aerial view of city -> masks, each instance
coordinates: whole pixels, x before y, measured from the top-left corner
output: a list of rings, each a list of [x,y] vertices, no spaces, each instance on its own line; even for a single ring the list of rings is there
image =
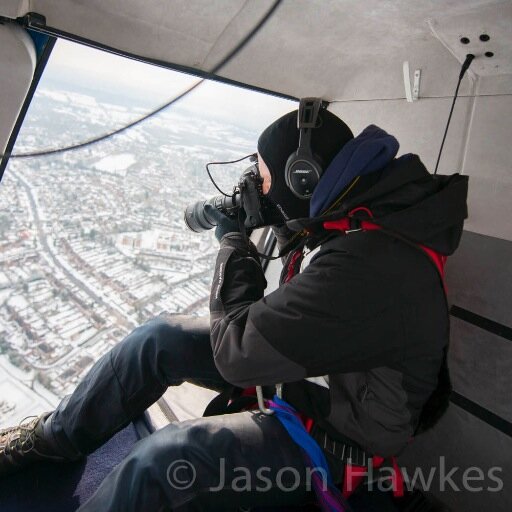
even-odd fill
[[[188,230],[183,221],[183,211],[189,203],[217,195],[204,170],[205,162],[232,159],[254,152],[258,131],[217,121],[207,114],[191,113],[179,105],[125,133],[84,149],[52,156],[10,160],[0,187],[0,427],[16,423],[24,417],[52,409],[62,397],[70,393],[95,361],[136,326],[161,313],[207,314],[210,284],[218,245],[212,232],[197,234]],[[66,145],[108,131],[107,127],[123,125],[148,111],[120,94],[106,94],[48,79],[37,91],[15,147],[17,153]],[[231,190],[246,165],[219,168],[215,177],[224,189]]]

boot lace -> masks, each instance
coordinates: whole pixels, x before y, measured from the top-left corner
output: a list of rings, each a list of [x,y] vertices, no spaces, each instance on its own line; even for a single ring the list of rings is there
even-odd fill
[[[39,416],[29,416],[20,421],[18,426],[8,428],[1,431],[0,434],[5,440],[0,443],[0,451],[3,450],[6,455],[10,455],[11,453],[20,452],[24,454],[29,452],[35,447],[35,428],[39,419]]]

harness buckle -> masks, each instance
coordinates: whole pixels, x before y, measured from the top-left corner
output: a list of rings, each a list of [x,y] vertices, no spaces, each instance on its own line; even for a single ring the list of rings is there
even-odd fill
[[[349,229],[345,230],[345,234],[347,234],[355,232],[362,231],[361,224],[361,220],[355,217],[349,215],[347,218],[348,218],[349,224]]]

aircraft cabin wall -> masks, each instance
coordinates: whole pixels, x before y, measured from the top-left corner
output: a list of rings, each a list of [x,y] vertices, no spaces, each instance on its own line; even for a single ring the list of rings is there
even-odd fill
[[[25,30],[20,27],[10,24],[3,24],[0,20],[0,66],[2,70],[0,74],[0,153],[4,152],[9,138],[17,119],[32,81],[36,64],[36,56],[33,42]]]
[[[455,393],[448,413],[433,430],[417,438],[405,452],[400,461],[413,474],[416,467],[422,467],[428,477],[431,468],[440,468],[440,456],[444,457],[447,471],[458,466],[454,479],[462,490],[461,480],[467,468],[475,467],[483,469],[485,480],[472,484],[473,488],[494,488],[497,484],[487,477],[492,467],[501,467],[503,471],[494,473],[506,483],[503,492],[486,491],[480,492],[457,491],[447,484],[444,492],[440,492],[437,478],[433,489],[443,501],[457,510],[478,511],[490,506],[503,511],[512,509],[512,494],[506,490],[512,479],[512,466],[510,458],[512,451],[512,409],[510,398],[512,383],[512,326],[510,314],[512,299],[512,152],[512,97],[510,93],[504,94],[460,97],[457,101],[438,172],[443,175],[458,172],[469,176],[469,215],[459,250],[448,260],[447,279],[451,309],[451,340],[449,364]],[[376,124],[396,136],[400,143],[400,153],[417,153],[430,171],[434,170],[451,102],[451,98],[422,98],[410,104],[405,100],[333,102],[329,108],[348,123],[356,134],[369,124]],[[457,73],[450,77],[441,77],[456,84]],[[487,86],[492,85],[492,80],[487,79]]]
[[[512,479],[512,466],[510,458],[512,451],[512,409],[509,396],[512,385],[512,356],[510,308],[512,301],[512,172],[511,166],[512,95],[503,94],[494,96],[461,97],[457,101],[438,172],[442,174],[460,173],[469,175],[469,215],[459,249],[447,262],[447,282],[451,312],[451,341],[449,362],[454,394],[448,413],[433,430],[418,437],[402,455],[400,462],[411,476],[420,467],[427,479],[432,469],[436,470],[431,491],[455,510],[478,511],[490,506],[499,511],[512,510],[512,495],[506,490]],[[429,170],[433,173],[452,98],[424,98],[410,104],[406,100],[335,102],[330,104],[329,109],[346,121],[356,135],[369,124],[376,124],[396,136],[400,143],[400,154],[411,152],[419,155]],[[495,488],[497,484],[487,476],[494,466],[502,468],[501,472],[491,473],[505,481],[505,491],[464,492],[461,482],[465,471],[474,467],[482,469],[484,481],[472,483],[472,487]],[[281,264],[275,260],[267,267],[268,294],[277,287]],[[447,472],[456,467],[454,480],[459,491],[447,484],[441,489],[439,481],[442,464]],[[452,78],[455,84],[458,73]]]
[[[458,45],[459,34],[489,32],[493,38],[495,61],[479,55],[462,84],[438,172],[445,174],[459,172],[469,176],[469,215],[459,251],[448,260],[447,277],[452,316],[450,367],[455,393],[448,413],[433,430],[417,438],[399,460],[411,472],[422,466],[428,479],[430,468],[437,470],[432,488],[454,511],[512,510],[512,494],[508,488],[512,479],[512,408],[509,396],[512,382],[512,323],[510,312],[512,293],[512,157],[512,61],[511,2],[474,1],[414,2],[386,2],[324,1],[322,10],[313,2],[286,1],[260,37],[254,40],[222,73],[226,78],[296,96],[321,95],[332,100],[329,108],[347,122],[356,134],[369,124],[376,124],[395,135],[401,144],[400,153],[416,152],[432,173],[434,169],[463,55],[456,55],[442,41],[454,40],[459,52],[471,51]],[[250,2],[236,15],[242,2],[204,2],[201,20],[195,20],[194,10],[175,7],[189,2],[172,2],[180,16],[163,16],[157,6],[167,7],[168,2],[152,2],[152,9],[135,2],[116,10],[113,6],[122,2],[61,2],[33,0],[30,8],[47,16],[50,25],[120,50],[204,70],[228,51],[254,23],[251,9],[264,10],[270,2]],[[0,150],[4,148],[28,89],[35,69],[35,54],[30,39],[20,27],[0,25],[0,140]],[[444,457],[446,472],[459,467],[453,479],[459,485],[467,468],[481,468],[487,478],[472,482],[472,487],[496,488],[496,483],[487,476],[492,467],[503,468],[497,475],[505,484],[504,492],[471,492],[439,486],[440,456]],[[402,57],[410,59],[411,71],[422,68],[419,99],[409,104],[403,96]],[[269,291],[275,286],[279,262],[273,262],[267,272]],[[10,16],[24,15],[28,10],[27,3],[19,1]],[[156,38],[143,27],[156,27],[143,16],[157,22],[162,38]],[[434,37],[424,19],[434,17],[439,40]],[[203,39],[193,45],[188,36],[201,31]],[[398,28],[394,23],[403,14],[404,24]],[[0,0],[4,15],[9,4]],[[312,26],[302,31],[305,18]]]

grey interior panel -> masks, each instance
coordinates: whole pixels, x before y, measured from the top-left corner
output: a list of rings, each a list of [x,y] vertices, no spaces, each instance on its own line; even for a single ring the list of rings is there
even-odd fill
[[[448,259],[447,270],[447,278],[450,302],[458,306],[512,328],[511,306],[512,302],[512,242],[465,231],[458,251]]]
[[[487,0],[396,0],[392,2],[347,0],[324,0],[317,2],[306,0],[284,0],[269,22],[247,48],[220,73],[223,77],[299,97],[314,94],[332,100],[404,98],[402,63],[409,60],[413,69],[423,69],[421,97],[444,97],[452,95],[453,86],[447,78],[457,70],[466,52],[482,51],[488,47],[477,40],[480,32],[489,31],[493,37],[491,45],[496,54],[496,64],[482,63],[481,94],[486,94],[489,86],[496,93],[510,93],[512,88],[512,58],[510,24],[506,24],[512,15],[510,2]],[[149,4],[133,0],[88,1],[68,0],[1,0],[0,15],[21,16],[30,11],[44,15],[49,26],[134,54],[207,71],[235,46],[272,4],[270,0],[247,2],[236,0],[154,0]],[[462,48],[458,40],[466,29],[473,43]],[[471,93],[470,83],[466,81],[460,94]]]
[[[466,224],[468,230],[512,241],[512,223],[510,217],[510,200],[512,196],[512,178],[511,169],[512,163],[510,142],[512,138],[512,97],[490,96],[476,98],[474,110],[471,120],[470,133],[467,146],[467,152],[464,162],[463,172],[470,176],[469,197],[469,218]]]
[[[510,398],[510,391],[512,387],[512,342],[490,333],[465,321],[451,317],[451,340],[449,364],[453,387],[458,393],[482,406],[512,423],[512,402]]]
[[[492,510],[503,512],[512,510],[512,495],[508,489],[512,478],[512,438],[491,427],[455,405],[451,405],[448,412],[434,429],[417,437],[405,451],[398,461],[405,466],[411,476],[417,467],[421,467],[428,479],[429,471],[434,470],[435,474],[431,490],[455,511],[475,511]],[[485,478],[480,481],[469,482],[472,488],[483,487],[482,492],[472,492],[464,488],[461,483],[465,471],[473,467],[481,468]],[[446,481],[443,489],[440,483],[441,465],[444,464],[446,474],[455,468],[459,468],[453,475],[453,481],[460,490],[456,491]],[[492,474],[504,481],[504,490],[501,492],[485,491],[489,488],[496,489],[498,485],[489,475],[489,470],[494,467],[501,468],[501,472],[497,470]],[[468,475],[477,476],[477,471],[471,471]]]
[[[201,416],[209,403],[218,393],[214,391],[186,382],[178,386],[170,386],[161,398],[147,410],[145,414],[151,430],[157,430],[163,427],[173,420],[183,421]]]
[[[0,154],[4,151],[8,140],[19,114],[32,80],[36,63],[35,49],[32,41],[26,32],[19,27],[0,23],[0,64],[2,69],[0,76]]]
[[[404,100],[335,102],[330,105],[330,110],[347,122],[356,135],[370,124],[375,124],[392,134],[397,138],[400,144],[399,154],[410,153],[417,153],[429,170],[433,173],[438,154],[449,109],[452,99],[433,99],[425,98],[409,104]],[[468,117],[471,111],[471,98],[458,98],[457,107],[454,113],[443,156],[439,169],[439,173],[448,174],[461,171],[467,135]],[[454,90],[457,76],[450,77]]]

